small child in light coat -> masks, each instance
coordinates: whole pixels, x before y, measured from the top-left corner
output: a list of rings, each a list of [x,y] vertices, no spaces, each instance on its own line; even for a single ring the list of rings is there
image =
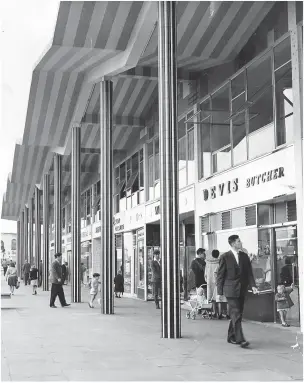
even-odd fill
[[[93,276],[93,278],[90,284],[90,302],[88,303],[90,308],[94,308],[93,303],[98,293],[99,284],[102,284],[99,281],[100,274],[98,273],[94,273]]]
[[[293,290],[293,285],[292,283],[291,287],[286,287],[283,285],[278,285],[277,288],[277,292],[275,296],[275,300],[277,303],[277,310],[279,313],[281,321],[283,327],[290,327],[290,325],[286,323],[286,318],[288,310],[294,305],[290,297],[290,294]]]

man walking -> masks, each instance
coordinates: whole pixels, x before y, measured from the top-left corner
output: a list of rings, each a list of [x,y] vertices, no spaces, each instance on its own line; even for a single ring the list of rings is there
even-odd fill
[[[154,259],[151,266],[152,272],[152,276],[151,283],[152,281],[153,292],[156,308],[156,309],[160,309],[159,302],[159,296],[161,289],[161,272],[160,255],[160,251],[155,249],[154,254]]]
[[[51,281],[52,285],[51,289],[50,306],[52,308],[56,308],[55,303],[56,297],[58,296],[62,307],[66,307],[71,305],[66,302],[62,284],[62,270],[61,266],[62,254],[60,253],[56,253],[55,255],[55,259],[51,266]]]
[[[2,264],[4,275],[5,277],[8,267],[8,263],[6,259],[5,258],[2,262]]]
[[[26,260],[24,265],[23,266],[24,283],[25,285],[29,284],[30,286],[30,282],[29,277],[31,267],[30,263]]]
[[[61,267],[62,269],[62,284],[64,285],[67,278],[67,268],[65,262],[64,262]]]
[[[43,274],[43,263],[41,259],[40,262],[38,266],[39,274],[38,286],[39,288],[42,284]]]
[[[191,269],[193,272],[195,276],[195,282],[196,288],[200,287],[202,285],[206,285],[205,274],[206,263],[205,260],[206,258],[205,249],[199,248],[196,254],[196,258],[192,261],[191,265]],[[206,291],[206,286],[204,286],[204,290]]]
[[[223,254],[220,259],[219,267],[217,273],[217,291],[219,296],[224,295],[227,299],[229,307],[229,315],[231,319],[229,325],[227,341],[230,343],[239,345],[243,348],[249,347],[249,342],[245,340],[242,329],[242,319],[245,297],[250,285],[254,294],[258,293],[254,279],[250,260],[247,254],[242,251],[242,243],[238,235],[233,235],[228,238],[228,240],[231,250]]]

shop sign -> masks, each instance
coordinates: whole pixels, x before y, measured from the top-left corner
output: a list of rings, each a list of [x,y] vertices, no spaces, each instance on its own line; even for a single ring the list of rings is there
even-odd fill
[[[144,225],[145,221],[145,207],[143,206],[139,206],[125,212],[126,213],[125,215],[124,230],[132,230],[140,227]]]
[[[230,194],[233,192],[238,192],[239,188],[239,179],[235,177],[235,179],[213,186],[209,189],[204,189],[203,192],[204,197],[204,201],[207,201],[209,198],[214,199],[222,196],[225,194]],[[245,179],[242,186],[247,188],[254,187],[263,183],[269,182],[275,180],[279,178],[284,177],[284,167],[280,167],[275,169],[266,171],[262,173],[253,176]]]
[[[285,195],[294,193],[295,182],[294,161],[294,154],[292,146],[251,162],[199,183],[196,195],[197,200],[196,204],[199,215],[204,214],[213,213],[251,204],[257,203],[272,199],[279,195]]]
[[[150,204],[146,206],[146,213],[145,215],[146,219],[146,223],[148,223],[156,221],[160,219],[160,203],[158,200],[157,202]]]
[[[119,216],[118,218],[114,218],[114,223],[113,221],[114,229],[115,232],[122,231],[124,230],[124,225],[121,221],[121,219]]]
[[[101,225],[97,226],[95,229],[95,233],[100,233],[101,231]]]

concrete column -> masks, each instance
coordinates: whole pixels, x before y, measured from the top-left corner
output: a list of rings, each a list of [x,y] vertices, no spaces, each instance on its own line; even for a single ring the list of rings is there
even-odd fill
[[[17,250],[16,265],[18,276],[19,277],[20,277],[21,267],[21,217],[17,222]]]
[[[40,199],[40,191],[38,187],[35,187],[35,238],[35,263],[38,268],[40,263],[41,257],[41,220]]]
[[[302,249],[304,249],[304,239],[303,235],[304,231],[303,178],[303,165],[304,161],[303,150],[303,101],[302,84],[303,78],[302,57],[303,53],[302,40],[302,32],[300,27],[296,23],[296,2],[290,1],[288,4],[288,24],[290,33],[291,43],[292,83],[293,81],[293,104],[294,138],[294,148],[296,188],[297,220],[298,246],[298,258],[300,307],[303,308],[304,300],[303,260]],[[304,328],[304,316],[301,312],[300,322],[302,333]]]
[[[72,126],[72,166],[71,209],[71,220],[72,242],[72,272],[71,276],[72,282],[72,302],[81,302],[81,283],[80,274],[81,252],[81,239],[80,206],[80,166],[81,132],[80,126]]]
[[[103,314],[114,314],[114,308],[113,287],[114,267],[113,263],[114,259],[113,238],[113,173],[112,140],[113,122],[112,113],[113,83],[108,80],[103,80],[100,85],[100,117],[101,157],[100,169],[101,191],[101,197],[100,201],[101,211],[101,255],[102,253],[101,272],[102,292],[101,305]]]
[[[21,212],[20,221],[20,265],[20,269],[18,270],[20,278],[22,275],[22,269],[24,262],[24,211]]]
[[[44,174],[43,179],[43,291],[49,291],[49,174]]]
[[[62,225],[61,204],[61,186],[62,164],[62,156],[56,153],[54,156],[54,232],[54,245],[55,253],[62,253]]]
[[[178,201],[179,197],[178,182],[178,158],[177,103],[177,79],[176,56],[176,3],[171,1],[159,1],[159,13],[158,26],[159,30],[158,61],[159,85],[159,130],[160,152],[160,178],[161,196],[160,200],[161,214],[160,218],[161,236],[162,282],[162,338],[181,338],[180,303],[180,293],[179,250],[179,218]]]
[[[28,209],[29,211],[28,207],[25,206],[24,211],[24,234],[23,238],[24,254],[24,262],[27,261],[29,261],[28,246],[28,232],[29,234],[28,227],[28,220],[29,214]]]
[[[30,265],[32,265],[34,261],[33,242],[33,209],[34,211],[33,202],[34,204],[33,198],[31,198],[29,204],[29,227],[28,246],[28,256]]]

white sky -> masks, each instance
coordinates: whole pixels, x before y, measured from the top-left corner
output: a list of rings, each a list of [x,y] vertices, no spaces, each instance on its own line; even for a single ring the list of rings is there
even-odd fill
[[[6,189],[7,176],[12,171],[15,142],[22,139],[24,128],[33,68],[39,61],[53,37],[60,2],[56,0],[5,0],[0,2],[0,71],[1,75],[0,82],[1,86],[0,97],[0,114],[1,118],[0,127],[1,134],[0,147],[0,212],[2,204],[2,199]],[[16,232],[16,222],[1,220],[0,232]]]

